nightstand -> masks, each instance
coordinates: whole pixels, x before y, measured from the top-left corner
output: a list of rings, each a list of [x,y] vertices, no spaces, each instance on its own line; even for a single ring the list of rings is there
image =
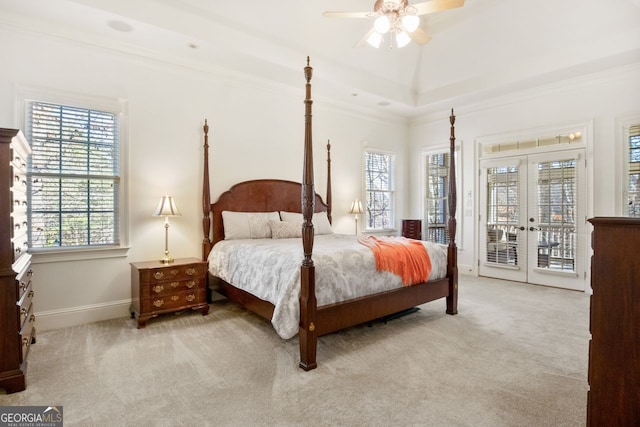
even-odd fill
[[[173,263],[164,264],[159,261],[154,261],[131,263],[131,277],[132,299],[131,312],[132,318],[137,318],[138,328],[144,328],[148,319],[165,313],[169,313],[187,309],[202,310],[202,315],[208,315],[209,306],[206,300],[206,285],[207,263],[196,258],[176,259]]]
[[[422,222],[421,220],[407,219],[402,219],[402,236],[408,238],[419,240],[423,239],[422,238],[421,224]]]

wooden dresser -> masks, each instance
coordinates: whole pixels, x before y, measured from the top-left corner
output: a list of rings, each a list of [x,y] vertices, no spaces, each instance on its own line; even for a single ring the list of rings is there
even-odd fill
[[[174,312],[186,309],[201,310],[203,315],[208,314],[209,306],[206,299],[206,285],[207,263],[195,258],[176,259],[173,263],[164,264],[159,261],[140,262],[131,264],[132,305],[131,310],[132,318],[137,317],[138,328],[145,328],[147,320],[160,314]]]
[[[621,217],[597,217],[589,220],[594,226],[592,238],[593,255],[591,265],[591,285],[593,292],[591,298],[590,325],[591,339],[589,349],[587,426],[640,426],[640,220]]]
[[[14,129],[0,128],[0,315],[0,387],[11,393],[24,390],[26,385],[27,358],[31,344],[35,342],[35,316],[32,302],[34,294],[32,283],[31,256],[28,252],[27,215],[27,182],[26,175],[28,159],[31,153],[30,147],[21,131]]]
[[[421,220],[411,219],[402,219],[402,236],[404,237],[418,240],[422,240]]]

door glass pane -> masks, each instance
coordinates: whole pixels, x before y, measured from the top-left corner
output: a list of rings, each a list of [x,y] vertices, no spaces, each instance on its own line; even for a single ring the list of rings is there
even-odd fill
[[[426,155],[425,160],[426,183],[425,206],[426,240],[447,245],[449,241],[447,226],[448,214],[449,157],[449,153],[443,152],[444,153],[430,154]]]
[[[519,172],[517,166],[487,168],[487,210],[486,214],[487,222],[486,250],[487,254],[485,261],[494,263],[510,265],[518,265],[518,251],[519,235],[517,231],[519,220]]]
[[[576,168],[575,159],[564,160],[539,163],[537,167],[538,174],[537,189],[538,196],[537,267],[561,271],[575,271],[576,214]]]

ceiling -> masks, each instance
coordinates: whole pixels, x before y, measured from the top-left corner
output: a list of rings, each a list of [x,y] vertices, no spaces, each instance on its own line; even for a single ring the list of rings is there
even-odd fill
[[[367,19],[325,18],[323,11],[368,11],[373,9],[374,0],[52,0],[0,0],[0,24],[114,49],[178,65],[226,75],[237,75],[299,89],[303,83],[302,70],[308,55],[314,68],[314,99],[325,98],[336,104],[409,118],[434,110],[465,103],[471,103],[517,90],[614,67],[640,62],[640,0],[466,0],[464,7],[422,16],[421,26],[433,39],[422,47],[413,43],[403,48],[355,46],[373,24]]]

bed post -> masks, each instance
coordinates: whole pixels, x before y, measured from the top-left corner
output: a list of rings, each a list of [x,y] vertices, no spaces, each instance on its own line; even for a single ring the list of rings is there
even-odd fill
[[[211,234],[210,205],[209,169],[208,162],[208,135],[209,127],[206,119],[203,127],[204,133],[204,162],[203,185],[202,201],[203,217],[202,223],[203,231],[202,254],[202,261],[207,260],[211,247],[210,232]]]
[[[316,359],[317,335],[315,323],[316,319],[315,268],[312,258],[312,253],[314,237],[314,227],[312,221],[312,216],[314,211],[315,199],[313,168],[312,129],[311,123],[312,113],[311,86],[312,68],[309,64],[309,57],[307,57],[307,66],[303,69],[306,81],[305,114],[305,131],[303,177],[301,194],[302,212],[304,221],[302,227],[302,238],[304,254],[301,270],[300,313],[299,333],[300,361],[299,366],[306,371],[313,369],[317,367]]]
[[[327,213],[328,219],[331,224],[332,222],[332,193],[331,186],[332,188],[331,175],[331,159],[330,154],[331,147],[329,139],[327,145],[327,188],[326,193]]]
[[[450,161],[449,170],[450,176],[448,192],[448,201],[449,215],[448,222],[449,240],[448,251],[447,274],[449,281],[449,296],[446,297],[446,313],[453,315],[457,313],[458,287],[457,247],[455,242],[456,232],[456,221],[455,217],[457,200],[456,181],[455,156],[455,130],[454,126],[455,120],[455,116],[452,108],[450,118]]]

